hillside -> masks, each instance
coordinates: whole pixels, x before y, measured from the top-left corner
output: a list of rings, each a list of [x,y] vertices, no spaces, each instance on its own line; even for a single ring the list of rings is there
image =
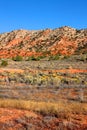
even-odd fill
[[[87,130],[87,29],[80,30],[74,29],[67,26],[52,30],[50,29],[34,31],[22,30],[16,30],[8,33],[4,33],[0,34],[0,130]]]
[[[60,28],[59,28],[51,30],[51,29],[40,30],[36,31],[20,30],[16,30],[8,33],[4,33],[0,34],[0,58],[6,58],[15,57],[16,55],[20,55],[24,57],[30,56],[33,55],[37,56],[40,55],[50,55],[61,54],[66,55],[86,53],[87,51],[87,29],[78,30],[73,28],[67,27],[69,26],[65,26]]]

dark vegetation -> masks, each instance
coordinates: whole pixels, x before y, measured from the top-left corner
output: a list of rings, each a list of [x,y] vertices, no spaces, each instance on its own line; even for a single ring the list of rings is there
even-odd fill
[[[12,60],[17,61],[22,61],[23,59],[23,57],[19,55],[17,55],[17,56],[12,58]]]
[[[6,67],[8,65],[8,61],[6,60],[1,60],[1,67]]]

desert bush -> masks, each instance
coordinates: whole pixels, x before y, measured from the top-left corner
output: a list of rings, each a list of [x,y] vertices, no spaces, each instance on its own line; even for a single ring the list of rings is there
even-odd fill
[[[67,59],[71,57],[69,55],[65,55],[64,57],[63,55],[63,59]]]
[[[32,60],[39,61],[41,59],[38,55],[38,57],[32,57]]]
[[[49,60],[59,60],[60,58],[60,54],[56,54],[58,55],[51,55],[49,58]]]
[[[37,57],[31,56],[27,58],[27,61],[35,60],[35,61],[40,59],[35,58]]]
[[[23,59],[23,57],[18,55],[17,56],[12,58],[12,60],[17,61],[22,61]]]
[[[8,61],[4,60],[1,61],[1,66],[7,66],[8,65]]]
[[[32,57],[28,57],[27,60],[28,61],[35,60],[33,61],[38,61],[42,59],[42,58],[46,58],[44,56],[40,56],[36,57],[34,56],[30,56]]]

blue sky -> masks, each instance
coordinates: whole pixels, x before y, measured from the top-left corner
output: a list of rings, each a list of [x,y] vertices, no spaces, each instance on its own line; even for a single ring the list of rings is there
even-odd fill
[[[80,29],[83,28],[87,28],[87,0],[0,0],[0,33],[3,32],[8,32],[17,29],[22,29],[35,30],[49,28],[57,28],[63,26],[69,26]]]

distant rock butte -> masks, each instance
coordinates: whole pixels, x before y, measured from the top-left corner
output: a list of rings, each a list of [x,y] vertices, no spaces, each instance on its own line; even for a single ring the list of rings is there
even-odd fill
[[[71,55],[76,53],[79,54],[87,52],[87,29],[78,30],[73,28],[67,27],[69,26],[65,26],[60,28],[59,28],[51,30],[52,29],[48,29],[35,31],[21,30],[17,30],[7,33],[0,34],[0,58],[9,58],[17,56],[15,55],[20,55],[24,57],[35,55],[36,56],[47,54],[46,55],[52,54],[53,55],[60,54],[67,55]]]

